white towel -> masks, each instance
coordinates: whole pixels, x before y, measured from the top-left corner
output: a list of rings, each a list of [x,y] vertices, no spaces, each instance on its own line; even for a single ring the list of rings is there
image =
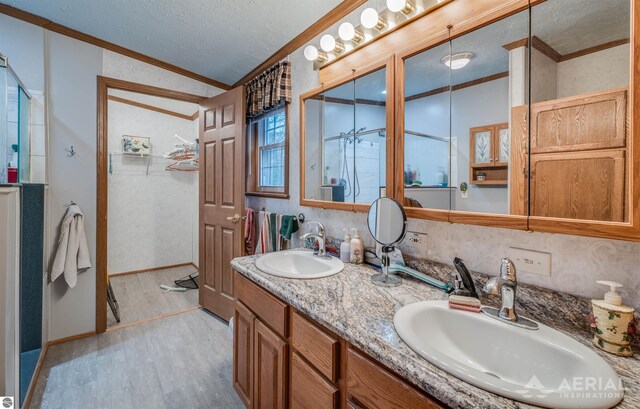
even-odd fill
[[[79,207],[75,205],[70,205],[60,227],[58,246],[51,271],[51,281],[55,280],[64,273],[65,280],[71,289],[76,285],[78,272],[83,271],[91,267],[90,257],[84,228],[83,215]]]

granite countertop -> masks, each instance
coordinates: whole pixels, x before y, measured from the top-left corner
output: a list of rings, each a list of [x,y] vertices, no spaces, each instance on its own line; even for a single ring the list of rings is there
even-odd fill
[[[483,390],[456,378],[433,365],[418,355],[404,343],[394,329],[393,318],[396,311],[404,305],[425,300],[444,300],[448,297],[443,291],[413,279],[404,279],[403,285],[392,288],[376,287],[370,281],[370,276],[378,271],[371,267],[346,264],[342,273],[326,278],[305,280],[280,278],[259,271],[255,265],[256,256],[235,258],[231,263],[234,269],[328,329],[368,354],[425,392],[452,408],[530,408],[535,406],[511,400]],[[591,334],[586,316],[589,309],[589,301],[581,298],[524,285],[518,285],[518,305],[519,313],[549,326],[591,347]],[[639,357],[622,358],[593,349],[616,370],[626,389],[624,399],[616,408],[640,408],[640,361]],[[446,282],[450,281],[453,267],[438,263],[412,260],[408,264]],[[480,274],[472,273],[478,289],[487,277]],[[482,300],[483,304],[496,305],[500,299],[493,297]],[[640,353],[640,349],[634,344],[636,353]]]

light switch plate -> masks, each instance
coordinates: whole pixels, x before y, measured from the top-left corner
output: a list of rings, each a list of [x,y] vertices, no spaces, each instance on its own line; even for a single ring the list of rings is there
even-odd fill
[[[511,247],[509,251],[511,260],[514,262],[517,272],[525,272],[542,276],[551,277],[551,254],[549,253]]]

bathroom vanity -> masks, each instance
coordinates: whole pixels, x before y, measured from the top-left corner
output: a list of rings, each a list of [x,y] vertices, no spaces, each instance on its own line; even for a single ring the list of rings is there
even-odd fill
[[[313,310],[307,308],[318,304],[312,303],[303,309],[299,309],[275,296],[253,280],[252,273],[261,274],[252,265],[249,269],[241,260],[237,262],[234,283],[237,296],[234,318],[234,367],[233,384],[239,396],[248,408],[272,407],[277,408],[362,408],[367,407],[433,409],[447,407],[435,399],[407,382],[356,346],[338,335],[321,324],[321,319],[313,320]],[[301,294],[308,303],[312,300]]]
[[[448,295],[434,287],[406,278],[402,285],[394,288],[381,288],[373,285],[369,277],[377,272],[369,267],[347,264],[341,273],[322,279],[300,280],[277,277],[259,271],[255,265],[256,256],[233,259],[234,284],[237,297],[234,319],[234,387],[247,407],[310,408],[465,408],[477,406],[479,401],[487,408],[519,408],[532,406],[502,397],[473,386],[446,373],[419,356],[401,340],[394,327],[394,313],[404,305],[427,300],[445,300]],[[591,335],[583,308],[588,308],[588,300],[522,285],[519,291],[521,313],[551,327],[591,348]],[[613,356],[597,351],[618,374],[627,389],[619,408],[640,407],[640,359]],[[451,267],[426,261],[427,270],[439,279],[446,280],[452,273]],[[497,300],[482,300],[491,304]],[[562,314],[551,314],[560,309]]]

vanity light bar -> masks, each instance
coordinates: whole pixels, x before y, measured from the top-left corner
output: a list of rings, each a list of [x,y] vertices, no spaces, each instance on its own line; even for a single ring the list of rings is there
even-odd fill
[[[366,41],[363,30],[356,28],[351,22],[344,22],[339,26],[338,33],[339,40],[330,34],[324,34],[320,40],[320,50],[314,46],[308,45],[304,50],[304,55],[307,60],[311,62],[323,62],[331,58],[331,56],[338,56],[346,50],[350,50]],[[379,12],[375,9],[370,7],[363,10],[360,16],[361,27],[371,32],[369,34],[371,38],[380,34],[389,27],[388,20],[381,15],[388,15],[394,13],[401,13],[408,17],[409,14],[419,11],[414,0],[386,0],[386,4],[387,8]],[[344,42],[352,42],[353,46],[346,47]],[[444,0],[436,0],[439,3]]]

